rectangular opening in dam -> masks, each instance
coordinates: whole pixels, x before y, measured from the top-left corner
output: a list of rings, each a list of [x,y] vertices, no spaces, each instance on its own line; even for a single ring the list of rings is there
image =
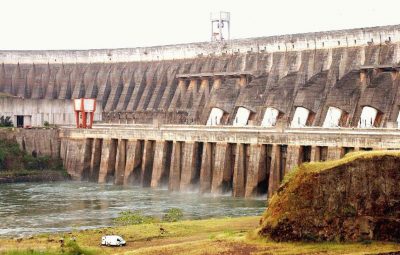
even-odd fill
[[[268,144],[263,144],[261,148],[261,153],[260,158],[261,156],[260,164],[260,168],[258,174],[258,182],[256,191],[257,195],[262,195],[267,194],[268,190],[269,178],[271,165],[272,145]]]
[[[310,162],[311,160],[311,153],[312,149],[311,146],[301,146],[301,151],[300,149],[301,154],[300,158],[301,162],[300,163],[306,162]]]
[[[153,140],[146,140],[144,144],[143,158],[142,161],[142,175],[141,173],[142,180],[141,182],[143,187],[150,187],[152,175],[154,158],[155,150],[155,141]]]
[[[168,186],[170,171],[171,166],[171,162],[173,147],[173,142],[171,141],[166,141],[165,144],[165,158],[163,162],[165,162],[162,166],[162,172],[160,180],[160,186]]]
[[[282,181],[285,174],[285,170],[287,154],[287,150],[288,146],[286,145],[279,145],[279,151],[280,151],[278,156],[279,156],[278,160],[280,161],[279,168],[279,177],[280,181]]]

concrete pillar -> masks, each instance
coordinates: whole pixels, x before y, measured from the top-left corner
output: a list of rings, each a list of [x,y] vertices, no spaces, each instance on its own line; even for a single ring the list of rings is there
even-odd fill
[[[275,144],[272,146],[271,157],[271,162],[269,178],[268,193],[268,197],[272,197],[278,189],[280,184],[280,178],[281,180],[280,172],[281,154],[280,145]]]
[[[311,162],[316,162],[321,160],[320,149],[318,146],[312,146],[311,149]]]
[[[142,165],[141,182],[143,187],[150,187],[151,180],[152,174],[155,146],[155,141],[147,140],[146,140],[144,144],[144,152],[143,154]]]
[[[126,160],[124,178],[124,185],[128,185],[134,183],[140,183],[140,170],[142,159],[142,154],[141,141],[135,140],[129,140],[127,141],[126,150]]]
[[[152,177],[150,186],[154,188],[159,187],[161,184],[161,179],[167,170],[169,171],[170,170],[165,168],[167,168],[167,142],[165,141],[156,141],[155,150],[154,160],[153,164]]]
[[[297,145],[288,145],[286,163],[285,170],[285,174],[291,171],[297,166],[301,163],[301,146]]]
[[[124,179],[126,160],[126,152],[127,140],[123,139],[122,139],[118,141],[118,146],[116,158],[115,174],[115,178],[114,183],[118,185],[122,185],[124,183]]]
[[[172,155],[171,162],[171,166],[169,180],[169,190],[172,191],[179,191],[180,185],[181,174],[182,166],[182,160],[183,142],[175,142],[174,140],[173,145]]]
[[[258,184],[266,178],[266,174],[264,173],[266,166],[266,147],[260,144],[251,144],[249,150],[250,150],[249,155],[249,163],[247,171],[246,186],[245,193],[245,197],[250,197],[257,194],[257,190]]]
[[[96,138],[93,143],[92,150],[92,155],[90,165],[90,174],[89,181],[98,182],[99,176],[100,165],[102,152],[102,145],[103,139],[100,139]]]
[[[202,193],[206,193],[211,191],[211,187],[213,172],[215,160],[215,144],[211,143],[205,143],[204,145],[202,159],[200,177],[200,192]]]
[[[237,151],[236,155],[234,172],[233,177],[233,196],[236,197],[242,197],[245,195],[247,174],[248,164],[247,154],[248,146],[247,144],[237,144]]]
[[[229,153],[228,149],[229,145],[226,143],[217,143],[216,145],[215,160],[215,167],[213,173],[211,189],[211,193],[218,194],[222,193],[222,189],[223,181],[229,178],[230,179],[232,175],[232,173],[227,173],[230,172],[232,168],[230,165],[229,157]],[[226,175],[230,174],[230,178]]]
[[[182,170],[181,174],[180,189],[181,191],[185,190],[189,190],[194,187],[192,187],[193,182],[196,176],[196,168],[197,152],[199,148],[199,143],[193,142],[185,142],[183,154]]]
[[[115,170],[116,153],[117,141],[116,139],[104,139],[103,141],[100,168],[98,183],[105,183],[111,179],[113,177]]]
[[[343,155],[343,148],[339,147],[328,147],[327,160],[331,160],[340,159]]]

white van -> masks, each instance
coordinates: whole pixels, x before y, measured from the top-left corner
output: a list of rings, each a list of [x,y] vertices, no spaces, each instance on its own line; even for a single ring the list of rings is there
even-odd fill
[[[114,235],[111,235],[107,236],[103,236],[102,238],[101,245],[110,246],[122,246],[126,245],[126,241],[120,236]]]

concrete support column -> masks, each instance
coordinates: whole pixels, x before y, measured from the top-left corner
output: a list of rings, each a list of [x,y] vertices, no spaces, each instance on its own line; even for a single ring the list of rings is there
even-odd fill
[[[213,172],[215,160],[215,155],[214,151],[215,147],[215,144],[211,143],[205,143],[204,145],[202,159],[200,177],[200,192],[203,193],[209,192],[211,191],[211,187]]]
[[[286,163],[285,170],[285,174],[291,171],[298,165],[301,163],[301,146],[297,145],[288,145]]]
[[[311,157],[310,161],[312,162],[316,162],[321,160],[321,157],[320,152],[321,152],[318,146],[312,146],[311,149]]]
[[[327,158],[327,160],[331,160],[340,159],[343,155],[343,148],[339,147],[328,147]]]
[[[156,141],[146,140],[144,144],[144,150],[142,164],[141,182],[143,187],[150,187],[152,173],[154,156],[155,142]]]
[[[237,151],[236,155],[234,172],[233,177],[233,196],[236,197],[242,197],[245,195],[246,185],[246,181],[248,165],[247,150],[248,145],[246,144],[237,144]]]
[[[251,144],[249,150],[250,150],[249,155],[249,163],[247,171],[246,185],[245,193],[245,197],[250,197],[257,194],[257,189],[258,185],[267,175],[262,173],[265,169],[266,165],[266,147],[260,144]]]
[[[275,144],[272,146],[271,157],[271,164],[269,178],[268,193],[268,197],[272,197],[278,189],[279,188],[281,176],[280,175],[281,154],[280,145]]]
[[[116,152],[117,140],[113,139],[104,139],[103,142],[101,159],[99,177],[98,183],[105,183],[110,180],[113,174],[114,174],[115,170]]]
[[[101,139],[96,138],[93,143],[92,150],[92,155],[90,165],[90,174],[89,181],[98,182],[99,176],[100,164],[101,160],[102,148],[102,144],[103,140]]]
[[[224,179],[227,179],[228,172],[231,171],[232,167],[230,167],[229,163],[228,146],[230,146],[226,143],[217,143],[216,145],[215,160],[215,167],[213,173],[211,189],[211,193],[219,194],[222,193],[222,187]],[[231,172],[230,175],[230,179],[232,175],[232,173]]]
[[[185,142],[183,154],[183,163],[181,175],[180,189],[181,191],[186,190],[190,190],[191,186],[196,175],[196,160],[197,152],[199,145],[198,143],[192,142]]]
[[[182,158],[183,146],[183,142],[175,142],[174,140],[173,144],[170,173],[169,180],[169,190],[172,191],[179,191],[182,167]]]
[[[166,170],[167,161],[166,156],[167,158],[167,142],[165,141],[156,141],[155,150],[154,160],[153,164],[152,177],[150,186],[154,188],[159,187],[161,184],[161,179],[163,175]]]
[[[142,163],[142,157],[141,142],[137,140],[129,140],[127,141],[126,150],[126,160],[124,178],[124,185],[128,185],[134,183],[139,183],[141,179],[137,178],[140,177],[140,174],[134,174],[140,171],[141,161]]]
[[[114,183],[118,185],[122,185],[124,183],[124,179],[126,160],[126,152],[127,140],[123,139],[118,141],[118,145],[116,159],[115,174],[115,178]]]

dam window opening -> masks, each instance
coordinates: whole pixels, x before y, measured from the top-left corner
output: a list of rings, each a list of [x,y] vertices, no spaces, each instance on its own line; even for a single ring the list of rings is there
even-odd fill
[[[372,107],[368,106],[364,106],[362,110],[362,111],[358,125],[358,128],[372,128],[377,127],[379,126],[382,119],[383,115],[380,111]]]
[[[323,43],[322,41],[322,47],[326,46],[325,45],[324,41]]]
[[[206,124],[208,126],[213,126],[220,125],[221,123],[222,118],[224,115],[224,111],[222,109],[218,108],[212,108],[211,112],[210,113],[209,117]]]
[[[273,127],[275,126],[280,114],[279,110],[276,109],[271,107],[267,107],[264,113],[263,119],[261,123],[261,126],[264,127]]]
[[[372,151],[373,149],[374,148],[368,147],[360,147],[360,151]]]
[[[278,46],[278,50],[282,49],[281,48],[279,44]]]
[[[398,116],[396,122],[397,120],[397,128],[400,128],[400,112],[399,110]]]
[[[271,162],[272,148],[272,144],[263,144],[261,148],[261,155],[260,170],[258,174],[258,176],[257,195],[263,195],[267,194],[269,186],[269,181]]]
[[[293,45],[292,43],[292,49],[296,48],[295,47],[294,43]]]
[[[197,142],[195,143],[194,164],[194,173],[192,177],[191,184],[193,186],[198,186],[200,181],[200,177],[202,164],[202,158],[203,154],[204,144],[203,142]]]
[[[355,149],[354,147],[343,147],[343,156],[356,150]]]
[[[155,141],[153,140],[146,140],[144,144],[143,158],[142,161],[142,172],[141,181],[142,187],[150,187],[152,175],[154,159],[155,151]]]
[[[354,45],[358,44],[357,43],[357,40],[354,40]]]
[[[343,119],[342,118],[344,115],[342,110],[336,107],[331,107],[333,106],[329,107],[323,125],[324,128],[335,128],[339,127],[344,123],[341,123]]]
[[[17,115],[16,118],[16,124],[17,128],[23,128],[24,126],[24,116],[22,115]]]
[[[299,163],[309,162],[311,161],[311,157],[312,147],[310,146],[301,146],[300,149],[301,156],[300,157],[301,162]]]
[[[327,160],[328,156],[328,147],[326,146],[316,146],[316,149],[314,157],[314,161],[322,161],[322,162]]]
[[[248,109],[244,107],[239,107],[237,110],[236,115],[233,122],[233,126],[241,127],[246,126],[247,126],[251,113],[252,112]]]
[[[225,166],[223,169],[223,174],[221,187],[221,191],[223,194],[232,192],[233,184],[233,176],[235,164],[236,156],[236,148],[237,148],[236,144],[230,143],[227,144],[225,162]]]
[[[314,113],[307,109],[308,108],[300,107],[296,107],[296,108],[290,127],[295,128],[302,128],[311,125],[314,119]]]
[[[162,187],[164,186],[168,186],[170,172],[172,155],[173,147],[173,141],[166,141],[164,146],[165,150],[165,157],[163,161],[161,161],[165,164],[162,164],[162,171],[160,179],[160,184],[158,185]]]

